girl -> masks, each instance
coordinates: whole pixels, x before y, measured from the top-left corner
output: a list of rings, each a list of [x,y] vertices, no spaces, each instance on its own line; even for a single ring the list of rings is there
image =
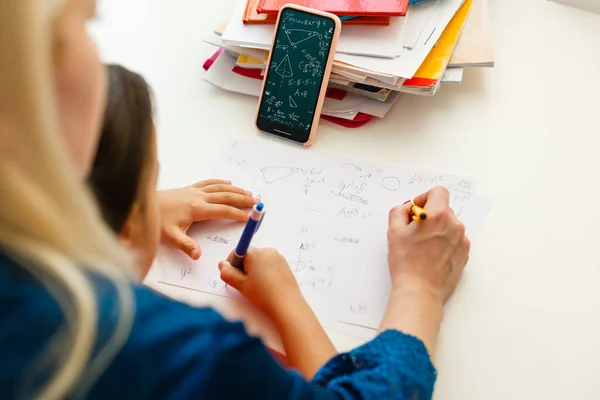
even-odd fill
[[[119,65],[108,65],[107,69],[109,85],[107,105],[98,149],[88,181],[96,197],[104,219],[126,247],[130,248],[137,257],[142,278],[147,273],[155,256],[159,240],[158,206],[156,187],[158,169],[150,90],[146,82],[141,76]],[[300,337],[303,333],[291,325],[282,328],[282,336],[291,364],[310,376],[336,351],[304,300],[294,305],[296,319],[308,323],[309,329],[304,331],[309,338]],[[240,206],[251,206],[256,202],[243,191],[223,181],[208,181],[196,185],[197,189],[217,200],[221,199],[226,191],[230,203],[237,201]],[[299,348],[310,338],[321,338],[306,349]],[[274,253],[275,263],[282,261]],[[311,357],[305,357],[311,352],[316,354]],[[290,279],[286,276],[282,283]]]
[[[200,258],[199,250],[185,232],[193,222],[209,219],[228,218],[244,222],[248,215],[239,208],[250,207],[256,203],[250,193],[233,186],[228,182],[219,180],[204,181],[187,188],[156,192],[158,169],[155,129],[152,119],[152,106],[150,89],[142,77],[119,65],[108,65],[107,69],[109,86],[107,103],[104,114],[104,120],[97,152],[88,180],[97,200],[104,219],[112,230],[118,235],[122,243],[135,250],[142,277],[147,273],[155,256],[161,232],[160,207],[168,207],[172,198],[179,198],[175,208],[182,208],[182,199],[189,198],[188,204],[193,204],[193,213],[184,211],[182,224],[173,224],[173,213],[163,212],[161,216],[167,216],[162,229],[163,241],[180,248],[195,259]],[[194,219],[184,216],[195,215]]]
[[[220,264],[222,278],[270,315],[287,341],[296,340],[305,353],[288,355],[304,376],[283,369],[271,358],[259,340],[248,336],[240,323],[229,323],[211,309],[197,309],[166,299],[133,282],[131,260],[103,221],[83,181],[92,166],[105,100],[105,74],[85,26],[94,13],[94,0],[7,0],[0,2],[0,200],[0,392],[4,398],[60,399],[74,397],[105,398],[334,399],[426,399],[431,397],[436,374],[431,362],[443,314],[442,305],[455,289],[468,256],[469,246],[462,226],[448,207],[448,191],[439,187],[415,199],[416,204],[429,208],[428,224],[411,224],[409,206],[399,206],[391,210],[388,235],[388,261],[393,288],[378,338],[351,352],[328,359],[332,349],[306,305],[286,262],[275,250],[255,250],[246,255],[244,274],[225,262]]]

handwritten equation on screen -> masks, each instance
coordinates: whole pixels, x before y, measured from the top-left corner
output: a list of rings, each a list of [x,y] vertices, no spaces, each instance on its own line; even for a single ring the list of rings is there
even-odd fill
[[[329,18],[307,13],[301,13],[295,10],[286,9],[282,12],[280,29],[275,42],[269,69],[267,74],[264,97],[259,110],[260,117],[288,127],[309,131],[314,115],[316,99],[320,90],[330,50],[331,40],[333,36],[335,25]]]

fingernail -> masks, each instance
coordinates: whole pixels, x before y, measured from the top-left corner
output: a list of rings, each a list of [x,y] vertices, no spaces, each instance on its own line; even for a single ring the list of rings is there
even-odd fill
[[[411,200],[408,200],[404,202],[403,205],[411,202]]]
[[[254,198],[253,200],[255,204],[258,204],[261,200],[257,198]]]
[[[252,192],[248,191],[245,191],[246,196],[252,197]]]
[[[233,182],[229,180],[225,180],[224,183],[226,184],[230,184]]]
[[[199,259],[200,255],[200,253],[197,249],[193,249],[190,254],[191,258],[194,260],[195,260]]]

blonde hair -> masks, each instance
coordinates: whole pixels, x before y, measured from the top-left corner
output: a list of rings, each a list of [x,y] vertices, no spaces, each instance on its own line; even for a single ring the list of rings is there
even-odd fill
[[[48,339],[49,347],[39,357],[54,357],[52,365],[57,366],[43,386],[27,396],[48,399],[60,399],[85,389],[113,357],[129,334],[133,312],[133,301],[127,272],[132,264],[114,236],[102,221],[99,213],[68,153],[59,128],[53,92],[53,26],[58,14],[69,0],[1,0],[0,5],[0,236],[0,247],[31,273],[57,301],[65,316],[64,333]],[[96,296],[89,275],[104,276],[113,282],[119,297],[120,321],[111,339],[96,356],[92,357],[97,332],[98,316]]]

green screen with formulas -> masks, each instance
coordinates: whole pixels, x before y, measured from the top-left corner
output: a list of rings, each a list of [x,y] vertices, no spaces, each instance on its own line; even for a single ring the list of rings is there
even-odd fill
[[[266,75],[266,82],[259,110],[259,120],[266,120],[275,128],[282,130],[302,131],[308,133],[312,123],[321,86],[331,47],[331,40],[334,34],[335,22],[329,18],[292,9],[283,9],[272,52],[271,59]]]

